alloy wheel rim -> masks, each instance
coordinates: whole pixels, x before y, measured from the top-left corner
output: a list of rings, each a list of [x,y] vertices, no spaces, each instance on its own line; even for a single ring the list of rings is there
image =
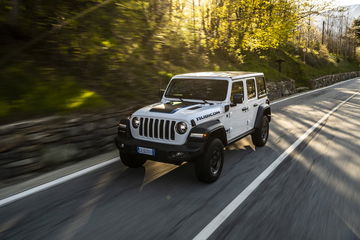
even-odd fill
[[[213,175],[215,175],[219,172],[221,165],[221,152],[219,148],[217,148],[213,150],[210,161],[210,170]]]
[[[268,132],[268,126],[265,120],[264,123],[262,127],[262,132],[261,137],[262,135],[262,140],[265,142],[267,140]]]

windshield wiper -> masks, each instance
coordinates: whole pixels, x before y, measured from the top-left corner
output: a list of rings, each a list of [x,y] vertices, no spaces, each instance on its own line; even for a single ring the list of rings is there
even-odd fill
[[[176,98],[180,100],[182,102],[184,102],[184,100],[180,97],[171,96],[170,98]]]

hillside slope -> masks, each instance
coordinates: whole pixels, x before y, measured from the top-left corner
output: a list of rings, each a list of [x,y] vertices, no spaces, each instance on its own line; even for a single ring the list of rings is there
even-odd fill
[[[325,45],[321,45],[315,35],[301,31],[302,23],[295,17],[300,14],[298,6],[291,1],[285,3],[281,1],[267,2],[244,0],[247,4],[228,0],[212,1],[194,6],[188,1],[153,0],[149,1],[126,0],[122,1],[97,1],[93,0],[75,1],[40,1],[34,2],[5,0],[0,2],[0,101],[0,122],[8,122],[35,117],[69,113],[99,111],[110,108],[120,108],[131,105],[139,105],[158,99],[158,90],[166,85],[170,78],[175,74],[200,71],[235,70],[264,72],[268,81],[295,80],[297,86],[309,86],[309,80],[323,75],[358,70],[358,63],[344,51],[334,51],[337,55],[330,53]],[[283,61],[280,71],[278,61]],[[352,50],[352,46],[348,45],[347,50]]]

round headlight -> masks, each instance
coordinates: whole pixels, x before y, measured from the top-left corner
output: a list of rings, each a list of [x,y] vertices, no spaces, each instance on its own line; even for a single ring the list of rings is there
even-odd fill
[[[180,134],[182,134],[186,133],[187,129],[187,124],[184,122],[178,122],[176,125],[176,132]]]
[[[140,120],[136,117],[135,116],[132,120],[132,125],[134,128],[138,128],[140,124]]]

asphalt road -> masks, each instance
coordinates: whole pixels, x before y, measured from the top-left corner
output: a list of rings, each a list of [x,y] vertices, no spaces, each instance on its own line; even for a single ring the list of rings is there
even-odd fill
[[[135,170],[126,168],[119,161],[110,165],[42,192],[37,193],[0,208],[0,239],[190,239],[194,237],[283,152],[329,111],[360,89],[360,79],[347,82],[319,91],[280,102],[272,106],[273,116],[269,140],[265,147],[255,148],[248,137],[228,147],[225,153],[225,163],[222,175],[218,181],[210,185],[201,183],[196,180],[191,163],[177,166],[147,161],[144,168]],[[213,239],[360,239],[360,93],[342,106],[305,140],[233,213],[209,238]]]

